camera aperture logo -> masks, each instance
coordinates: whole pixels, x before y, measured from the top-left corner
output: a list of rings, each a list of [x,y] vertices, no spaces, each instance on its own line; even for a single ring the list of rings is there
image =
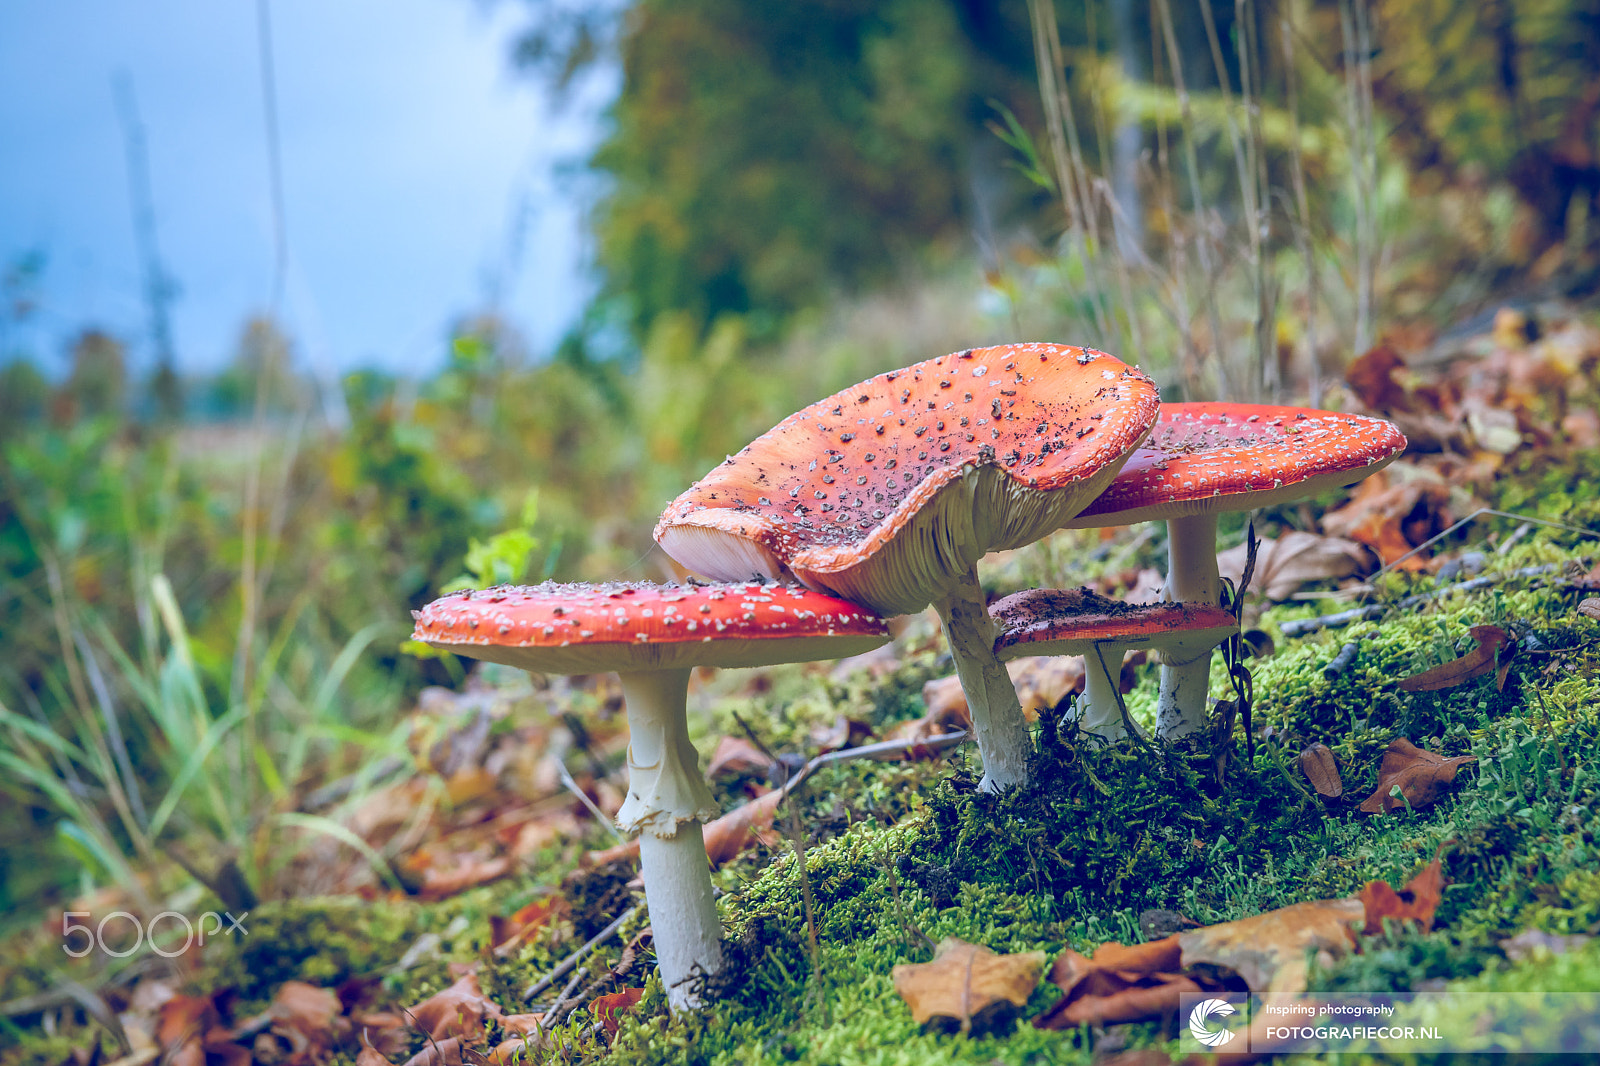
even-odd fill
[[[1188,1025],[1191,1035],[1205,1047],[1218,1047],[1232,1040],[1236,1034],[1228,1030],[1210,1030],[1205,1023],[1212,1017],[1224,1017],[1235,1014],[1235,1008],[1225,1000],[1213,998],[1201,1001],[1190,1012]]]

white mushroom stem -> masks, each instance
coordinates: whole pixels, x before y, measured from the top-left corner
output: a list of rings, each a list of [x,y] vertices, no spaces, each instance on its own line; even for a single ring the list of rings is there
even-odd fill
[[[1221,585],[1216,562],[1216,513],[1168,518],[1169,564],[1162,598],[1170,602],[1220,604]],[[1209,710],[1209,680],[1212,649],[1208,648],[1188,662],[1173,662],[1170,653],[1164,655],[1157,709],[1157,734],[1165,740],[1177,739],[1204,728]]]
[[[621,673],[630,732],[628,795],[616,818],[621,829],[639,832],[642,875],[661,975],[673,1011],[700,1008],[699,980],[722,970],[721,928],[714,901],[701,823],[716,816],[717,807],[698,769],[698,756],[687,734],[686,701],[690,670],[682,669]]]
[[[1124,645],[1105,644],[1084,653],[1085,675],[1085,689],[1078,703],[1078,727],[1082,731],[1111,740],[1120,739],[1128,735],[1118,700],[1122,662],[1124,657]]]
[[[974,569],[969,569],[935,606],[941,620],[967,703],[985,771],[979,787],[991,793],[1024,785],[1028,779],[1028,761],[1033,748],[1024,714],[1008,672],[996,656],[993,646],[1000,626],[989,616],[986,600]]]

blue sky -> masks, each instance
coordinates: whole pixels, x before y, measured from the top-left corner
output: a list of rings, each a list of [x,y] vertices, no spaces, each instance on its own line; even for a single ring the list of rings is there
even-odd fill
[[[438,364],[450,320],[485,306],[499,279],[502,309],[539,354],[559,338],[590,292],[581,222],[584,182],[560,167],[583,158],[615,74],[601,71],[575,107],[552,114],[535,84],[510,70],[509,45],[528,15],[516,0],[271,0],[289,259],[283,314],[303,362],[323,371],[369,365],[422,373]],[[150,360],[123,136],[112,83],[120,71],[131,79],[147,142],[161,257],[180,288],[171,316],[181,370],[213,369],[230,355],[243,319],[271,301],[274,258],[254,0],[8,0],[0,6],[0,266],[36,248],[47,255],[38,314],[6,339],[59,373],[67,338],[90,324],[128,339],[139,367]],[[523,212],[521,255],[511,251],[514,220]]]

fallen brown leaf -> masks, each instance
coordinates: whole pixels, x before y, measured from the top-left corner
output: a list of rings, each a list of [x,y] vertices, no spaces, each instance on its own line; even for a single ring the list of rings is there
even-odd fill
[[[1600,619],[1600,597],[1588,597],[1581,601],[1577,609],[1580,615],[1593,619]]]
[[[703,831],[708,857],[716,867],[734,859],[745,848],[758,841],[772,843],[777,838],[769,836],[776,811],[783,795],[782,790],[774,789],[759,797],[737,807],[704,826]],[[585,853],[584,866],[599,867],[615,862],[637,860],[639,849],[637,838],[603,850]]]
[[[483,995],[476,974],[471,972],[461,977],[453,984],[411,1008],[410,1013],[413,1024],[437,1042],[453,1037],[466,1037],[474,1040],[481,1037],[485,1019],[501,1017],[502,1012],[498,1005]]]
[[[292,1030],[317,1047],[329,1047],[338,1043],[349,1030],[351,1022],[343,1017],[344,1009],[335,991],[298,981],[287,981],[279,989],[267,1011],[277,1031]]]
[[[1179,939],[1176,935],[1130,947],[1115,943],[1102,944],[1090,958],[1070,949],[1063,952],[1052,966],[1050,981],[1063,989],[1064,997],[1033,1022],[1038,1029],[1069,1029],[1084,1025],[1104,1025],[1169,1014],[1178,1008],[1180,995],[1203,990],[1195,980],[1176,972],[1181,968]]]
[[[619,1015],[631,1011],[642,998],[644,990],[640,988],[625,988],[616,992],[596,997],[589,1005],[590,1013],[596,1018],[609,1034],[615,1036],[620,1028]]]
[[[1368,572],[1373,567],[1367,548],[1353,540],[1301,531],[1288,531],[1277,539],[1262,538],[1259,542],[1251,592],[1258,592],[1267,599],[1277,601],[1287,600],[1306,583],[1347,577]],[[1218,574],[1229,578],[1237,585],[1242,576],[1248,553],[1248,545],[1242,544],[1217,555]]]
[[[1357,897],[1363,905],[1365,914],[1364,934],[1371,935],[1382,931],[1385,918],[1395,921],[1416,921],[1424,933],[1431,929],[1436,911],[1442,899],[1443,879],[1441,860],[1437,857],[1398,891],[1384,881],[1373,881],[1364,886]]]
[[[718,867],[730,861],[772,829],[773,821],[784,794],[781,790],[775,789],[762,796],[740,806],[704,826],[704,835],[707,854],[713,866]]]
[[[870,724],[864,721],[840,715],[829,729],[812,732],[810,739],[819,754],[842,750],[858,746],[873,737],[873,730]]]
[[[1081,692],[1084,687],[1084,668],[1081,656],[1026,656],[1007,662],[1006,668],[1028,721],[1036,721],[1040,714],[1054,710],[1070,695]],[[971,729],[970,713],[958,676],[951,676],[926,682],[922,691],[927,714],[914,723],[907,723],[896,731],[896,736],[931,736],[942,732]]]
[[[1333,753],[1326,745],[1319,742],[1311,744],[1299,755],[1299,765],[1319,795],[1330,800],[1343,797],[1344,788]]]
[[[1345,378],[1354,393],[1369,410],[1383,412],[1409,409],[1410,405],[1403,386],[1394,379],[1394,372],[1405,367],[1405,362],[1398,352],[1386,341],[1381,341],[1378,345],[1352,360],[1346,368]]]
[[[748,776],[763,777],[776,762],[747,738],[731,736],[723,736],[712,754],[706,770],[707,777],[713,779],[728,776]]]
[[[1312,949],[1329,961],[1355,946],[1350,923],[1363,920],[1365,910],[1361,901],[1353,898],[1299,903],[1252,917],[1178,934],[1185,969],[1202,962],[1230,968],[1244,979],[1251,991],[1258,994],[1304,992],[1308,970],[1307,953]]]
[[[442,867],[433,864],[431,860],[414,857],[406,865],[413,870],[421,867],[420,898],[429,901],[437,901],[460,893],[469,888],[495,880],[510,872],[512,861],[508,855],[490,858],[470,854],[455,856],[452,864]]]
[[[1403,679],[1398,684],[1399,690],[1411,692],[1440,690],[1454,687],[1508,664],[1517,647],[1516,638],[1502,627],[1490,625],[1481,625],[1470,628],[1469,633],[1477,642],[1477,646],[1464,656]],[[1503,689],[1505,675],[1503,669],[1499,678],[1499,687]]]
[[[959,1021],[962,1033],[971,1032],[976,1016],[985,1015],[984,1021],[992,1020],[996,1011],[1004,1011],[1003,1003],[1022,1008],[1036,987],[1047,956],[1041,951],[1006,956],[955,938],[946,938],[938,944],[932,961],[922,964],[899,964],[891,971],[895,989],[905,1000],[915,1021],[923,1024],[936,1017]]]
[[[443,1040],[431,1041],[407,1061],[403,1066],[466,1066],[462,1052],[462,1040],[453,1037]]]
[[[1380,764],[1378,785],[1373,794],[1360,804],[1360,810],[1367,813],[1380,813],[1408,806],[1415,808],[1431,804],[1454,778],[1459,766],[1476,761],[1475,756],[1459,756],[1448,759],[1417,747],[1405,738],[1395,738],[1388,747]],[[1402,795],[1397,796],[1390,794],[1397,785]]]
[[[523,941],[566,911],[566,901],[560,895],[549,895],[534,900],[507,917],[490,915],[491,941],[497,955],[507,955]]]
[[[392,1066],[390,1060],[370,1043],[364,1033],[361,1038],[361,1049],[358,1053],[355,1062],[355,1066]]]

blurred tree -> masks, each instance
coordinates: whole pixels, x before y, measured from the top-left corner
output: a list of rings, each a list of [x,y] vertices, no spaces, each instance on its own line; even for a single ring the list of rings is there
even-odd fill
[[[209,402],[217,413],[226,416],[250,414],[259,398],[265,412],[279,414],[294,410],[307,401],[307,385],[295,375],[292,363],[292,352],[289,339],[268,316],[255,316],[246,321],[233,357],[228,366],[213,380]]]
[[[122,413],[125,388],[125,351],[121,342],[102,330],[91,328],[83,331],[73,343],[70,352],[71,371],[54,399],[54,416],[65,425],[80,418],[89,418]]]
[[[1592,217],[1600,190],[1600,160],[1596,151],[1596,121],[1600,116],[1600,6],[1592,0],[1500,0],[1474,4],[1461,0],[1378,0],[1370,4],[1374,22],[1373,99],[1394,125],[1391,139],[1426,189],[1453,183],[1466,168],[1492,180],[1507,179],[1536,217],[1544,242],[1562,239],[1572,211]],[[1313,34],[1325,66],[1340,68],[1340,0],[1317,0]]]
[[[738,0],[638,0],[617,23],[536,4],[540,14],[518,53],[521,61],[560,89],[585,62],[613,47],[620,58],[625,85],[612,111],[612,132],[591,162],[612,181],[596,215],[598,254],[610,294],[628,297],[634,333],[641,341],[662,312],[688,312],[702,329],[725,312],[751,314],[747,324],[758,336],[774,317],[815,302],[835,287],[851,288],[886,278],[898,261],[935,243],[962,238],[971,221],[972,142],[981,137],[992,97],[1029,116],[1038,110],[1025,6],[918,0],[832,0],[777,6]]]
[[[17,358],[0,368],[0,439],[18,431],[26,424],[42,417],[49,399],[50,387],[42,372],[29,360]]]

